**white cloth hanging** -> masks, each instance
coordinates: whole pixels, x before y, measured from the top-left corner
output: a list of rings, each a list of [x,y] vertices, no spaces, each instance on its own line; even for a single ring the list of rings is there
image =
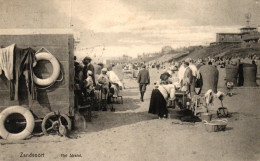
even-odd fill
[[[3,70],[5,74],[5,75],[8,80],[12,80],[13,78],[13,64],[14,48],[15,44],[13,44],[5,48],[1,48],[0,51],[0,76],[2,73]]]

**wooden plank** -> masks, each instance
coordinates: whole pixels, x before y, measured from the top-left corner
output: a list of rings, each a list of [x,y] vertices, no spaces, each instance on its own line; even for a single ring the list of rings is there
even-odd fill
[[[69,36],[68,46],[69,48],[69,95],[70,111],[70,115],[74,116],[74,111],[75,113],[74,108],[74,79],[75,75],[74,71],[75,73],[74,66],[74,40],[73,36]]]
[[[69,59],[69,52],[66,46],[63,47],[59,46],[37,46],[35,47],[31,47],[36,51],[37,51],[43,47],[47,49],[58,61],[68,61]]]
[[[14,102],[10,100],[10,94],[9,90],[0,90],[0,101],[2,106],[10,106],[16,104]]]
[[[62,71],[60,74],[60,75],[57,80],[61,80],[62,81],[58,81],[47,89],[49,90],[53,90],[57,88],[68,88],[69,82],[69,76],[68,67],[69,63],[67,61],[65,62],[61,62],[60,66]],[[25,80],[23,76],[21,76],[20,79],[20,90],[26,90],[27,88],[25,82]],[[45,72],[43,73],[51,73],[52,71],[52,67],[48,66],[44,66],[47,68],[45,69],[41,69]],[[7,90],[9,90],[9,86],[7,87],[6,85],[1,88],[0,89]],[[36,72],[40,72],[41,74],[41,71],[36,71],[38,70],[40,69],[35,68]],[[6,82],[7,84],[8,86],[8,82]],[[3,79],[2,81],[4,81]],[[42,88],[44,88],[43,86]]]
[[[3,72],[1,76],[0,74],[0,90],[9,90],[9,83],[10,85],[9,79],[8,81],[4,74]]]
[[[61,68],[62,72],[63,71],[58,78],[57,80],[62,80],[60,81],[56,81],[55,84],[52,85],[49,89],[51,90],[57,88],[68,88],[69,84],[69,73],[68,71],[64,71],[65,70],[64,67],[67,68],[68,68],[68,63],[66,62],[64,62]],[[9,86],[10,84],[9,79],[8,81],[4,75],[1,75],[0,78],[0,90],[8,90],[9,92]],[[20,88],[21,90],[26,89],[27,89],[23,75],[20,79],[21,80],[20,84],[21,84]],[[63,73],[63,77],[62,75]]]
[[[42,94],[38,94],[41,98],[43,95],[43,93],[47,93],[47,97],[51,97],[50,102],[52,103],[56,101],[60,101],[67,102],[69,101],[69,96],[65,97],[65,95],[69,95],[69,72],[68,62],[61,62],[61,68],[63,71],[64,78],[63,81],[59,82],[57,82],[52,86],[49,88],[45,90],[43,90],[39,89],[38,92]],[[12,104],[12,101],[10,101],[10,95],[9,86],[7,85],[3,85],[2,87],[1,85],[0,96],[0,101],[2,105],[9,106]],[[27,89],[24,78],[22,77],[21,76],[20,87],[19,86],[21,93],[27,93]],[[58,94],[58,96],[60,96],[64,95],[62,100],[54,99],[52,102],[52,98],[56,98]],[[24,100],[27,100],[27,94],[23,95],[25,97],[21,99],[22,103]],[[41,99],[45,100],[47,99],[43,98]],[[5,81],[9,81],[7,80],[5,79]],[[19,96],[20,97],[21,97],[21,95]],[[6,88],[3,88],[4,87]]]
[[[38,46],[22,45],[16,44],[16,47],[23,49],[28,48],[30,47],[36,51],[37,51],[43,47],[47,49],[51,54],[55,56],[58,61],[68,61],[69,57],[69,52],[67,46],[52,46],[54,45],[48,46],[43,46],[45,45]],[[0,46],[5,47],[10,46],[8,45],[12,45],[9,43],[7,44],[0,44]]]
[[[44,104],[61,103],[68,103],[69,101],[69,96],[68,89],[66,88],[58,88],[56,89],[51,91],[49,90],[42,90],[37,92],[37,100],[34,101],[37,102],[40,104]],[[20,103],[23,104],[28,104],[28,98],[27,91],[23,91],[24,95],[20,96]]]
[[[41,92],[38,92],[38,102],[42,103],[43,104],[50,103],[48,104],[63,103],[69,103],[69,94],[68,89],[62,88],[57,88],[56,90],[47,92],[48,91],[41,90]]]
[[[45,34],[43,35],[0,35],[0,44],[2,45],[6,44],[6,45],[10,44],[9,45],[14,43],[18,45],[27,45],[32,47],[41,46],[49,46],[47,45],[61,46],[66,47],[68,44],[68,37],[66,34],[62,35],[64,34],[57,35]]]
[[[31,107],[30,108],[28,107],[30,106],[21,104],[20,106],[22,106],[26,108],[30,109],[31,109],[32,113],[38,118],[42,118],[47,114],[50,112],[54,111],[58,111],[62,114],[66,114],[66,115],[70,116],[69,111],[69,104],[65,103],[60,103],[58,104],[35,104]],[[0,106],[0,112],[7,108],[8,107],[10,106]]]
[[[34,114],[39,118],[43,118],[44,116],[50,112],[54,111],[58,111],[62,114],[66,114],[69,115],[69,104],[65,103],[59,103],[55,104],[48,104],[34,105],[31,109]]]
[[[66,88],[57,88],[56,90],[50,91],[42,90],[37,92],[37,100],[33,101],[34,102],[39,102],[37,103],[42,104],[65,103],[69,103],[69,90]],[[12,100],[10,100],[10,92],[1,90],[0,93],[0,101],[2,106],[10,106],[16,104],[29,104],[28,99],[28,94],[26,90],[20,91],[23,94],[19,95],[19,103],[14,103],[14,101]]]

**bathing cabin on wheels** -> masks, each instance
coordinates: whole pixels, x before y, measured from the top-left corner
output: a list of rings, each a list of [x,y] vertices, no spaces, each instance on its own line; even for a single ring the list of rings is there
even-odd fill
[[[13,70],[7,69],[14,75],[13,79],[7,78],[4,70],[0,76],[0,135],[3,139],[12,140],[19,140],[24,139],[34,132],[37,124],[41,129],[43,134],[47,134],[54,133],[64,135],[70,130],[72,125],[71,121],[74,115],[74,41],[73,32],[70,30],[57,29],[53,30],[0,30],[0,58],[0,71],[5,64],[10,62],[4,62],[7,54],[11,60],[10,54],[13,54]],[[28,56],[22,52],[34,51],[36,60],[33,64],[32,73],[32,82],[29,81],[30,73],[28,76],[28,63],[32,62],[29,54]],[[5,48],[10,47],[10,46],[14,48],[9,49],[9,56],[6,52]],[[31,97],[33,92],[35,91],[34,99]],[[17,95],[17,98],[12,98],[12,95]],[[24,65],[17,65],[17,62]],[[15,44],[14,46],[10,45]]]

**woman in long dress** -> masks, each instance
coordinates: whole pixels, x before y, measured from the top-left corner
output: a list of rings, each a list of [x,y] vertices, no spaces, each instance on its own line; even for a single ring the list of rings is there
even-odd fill
[[[150,105],[148,113],[155,114],[156,114],[160,117],[158,118],[166,118],[168,117],[168,113],[167,106],[166,108],[168,98],[174,99],[175,97],[175,87],[173,84],[169,84],[165,85],[166,84],[159,84],[161,85],[156,85],[155,89],[152,92],[150,101]]]

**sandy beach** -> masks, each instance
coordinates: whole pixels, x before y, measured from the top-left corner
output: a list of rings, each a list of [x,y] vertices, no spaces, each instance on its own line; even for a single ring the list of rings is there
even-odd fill
[[[87,122],[87,127],[85,131],[72,133],[70,138],[55,136],[49,136],[33,137],[28,140],[12,143],[0,139],[0,161],[6,161],[23,160],[27,161],[34,160],[56,160],[108,161],[154,161],[193,160],[208,161],[213,160],[240,161],[251,160],[253,161],[260,160],[260,117],[259,106],[260,102],[259,98],[260,88],[248,88],[234,89],[235,96],[224,98],[224,105],[232,115],[228,120],[227,131],[217,132],[207,132],[203,123],[199,122],[193,123],[185,123],[176,118],[159,120],[156,116],[147,113],[149,106],[150,96],[153,86],[149,86],[145,96],[144,102],[140,102],[136,80],[129,75],[123,73],[120,67],[113,70],[115,70],[123,81],[126,87],[123,91],[124,104],[113,104],[117,112],[104,111],[94,111],[92,122]],[[152,80],[157,80],[159,76],[158,72],[154,69],[150,69],[151,77]],[[220,101],[216,100],[210,109],[213,111],[220,107]],[[41,157],[25,157],[31,153],[37,154]],[[40,156],[43,152],[44,156]]]

